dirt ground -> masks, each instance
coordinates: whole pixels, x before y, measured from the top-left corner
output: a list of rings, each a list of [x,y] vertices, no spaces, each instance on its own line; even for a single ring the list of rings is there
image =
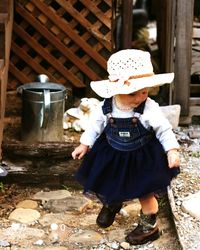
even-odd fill
[[[168,201],[167,196],[163,195],[159,200],[160,212],[159,210],[158,218],[162,235],[159,239],[152,243],[137,247],[133,247],[128,249],[150,249],[177,250],[181,249],[176,235],[176,232],[171,215],[170,207]],[[36,187],[20,186],[15,184],[11,185],[5,185],[1,186],[0,195],[0,229],[6,228],[10,227],[13,222],[9,221],[8,218],[10,214],[16,207],[19,202],[32,197],[31,196],[42,189],[40,187]],[[115,224],[107,230],[100,230],[96,224],[91,225],[79,226],[79,222],[89,217],[86,216],[97,214],[97,216],[100,206],[98,201],[95,206],[85,212],[81,213],[77,216],[77,221],[72,223],[71,227],[81,228],[84,230],[92,230],[102,234],[105,236],[107,234],[111,234],[112,232],[124,229],[126,231],[133,227],[134,222],[136,222],[136,218],[124,218],[121,214],[117,215]],[[33,245],[35,238],[29,238],[27,243],[26,239],[26,247],[29,241],[29,249],[49,249],[54,246],[59,247],[63,246],[67,249],[89,249],[115,249],[111,247],[104,248],[102,247],[106,245],[100,242],[98,247],[96,243],[91,242],[90,245],[85,246],[81,245],[77,245],[73,243],[68,242],[67,239],[63,240],[56,244],[53,244],[49,239],[48,231],[46,234],[44,241],[46,242],[46,247],[50,248],[45,248],[41,246],[38,248]],[[25,249],[23,243],[24,242],[20,242],[19,247],[17,243],[10,248],[4,248],[7,249]],[[36,223],[36,224],[30,227],[42,229],[40,223]],[[40,211],[43,215],[48,212],[44,208],[40,206]],[[80,195],[80,191],[75,191],[71,189],[74,195]],[[119,239],[116,234],[116,241]],[[45,191],[50,189],[46,188]],[[1,241],[1,235],[0,237],[0,243]],[[124,249],[122,248],[116,248],[119,249]]]
[[[10,168],[10,176],[13,178],[0,180],[0,230],[11,227],[13,222],[8,219],[11,212],[15,209],[17,204],[22,201],[27,199],[31,199],[34,194],[40,191],[47,191],[66,188],[72,192],[74,196],[82,196],[81,191],[81,187],[77,185],[73,178],[74,173],[80,162],[69,159],[63,159],[44,157],[33,157],[24,158],[24,154],[28,155],[33,150],[13,150],[12,146],[5,153],[5,160]],[[34,243],[36,241],[35,237],[31,237],[24,242],[20,242],[13,244],[11,243],[10,248],[0,247],[0,248],[14,250],[31,249],[35,250],[39,249],[46,250],[54,249],[63,250],[59,247],[65,247],[65,249],[74,250],[82,249],[87,250],[93,249],[100,250],[123,249],[122,247],[114,248],[111,246],[116,240],[119,244],[123,239],[123,234],[131,230],[137,221],[137,217],[132,217],[124,218],[121,214],[117,215],[116,223],[107,230],[100,230],[94,221],[88,225],[87,219],[89,215],[96,217],[101,206],[96,200],[93,208],[77,215],[75,221],[69,226],[74,232],[78,230],[92,230],[92,232],[98,233],[110,240],[107,242],[101,242],[97,243],[91,241],[89,245],[76,244],[65,239],[56,243],[52,243],[49,239],[50,231],[39,223],[30,226],[35,229],[41,229],[45,231],[45,236],[43,240],[45,241],[45,246],[35,246]],[[140,246],[134,246],[126,249],[171,250],[181,250],[173,221],[169,203],[166,195],[162,195],[159,199],[159,209],[158,219],[161,233],[161,237],[157,241]],[[20,149],[22,145],[19,138],[19,128],[16,123],[5,127],[4,140],[4,146],[14,145]],[[65,140],[71,145],[69,151],[71,152],[79,139],[80,133],[70,131],[66,131],[65,136]],[[44,216],[49,212],[39,203],[39,212]],[[86,220],[84,228],[78,222]],[[3,240],[0,235],[0,243]],[[10,237],[8,242],[10,242]],[[27,248],[27,243],[29,247]]]

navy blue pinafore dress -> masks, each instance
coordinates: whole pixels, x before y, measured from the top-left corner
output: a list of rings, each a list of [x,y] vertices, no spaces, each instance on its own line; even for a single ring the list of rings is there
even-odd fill
[[[108,123],[103,132],[98,138],[89,152],[85,156],[79,169],[76,174],[76,179],[84,186],[84,193],[93,193],[105,204],[110,204],[127,201],[135,198],[139,198],[149,194],[150,193],[155,193],[161,190],[166,190],[166,189],[173,177],[174,177],[180,172],[179,168],[169,168],[166,154],[158,139],[157,139],[153,130],[147,130],[141,123],[138,118],[143,113],[145,102],[135,109],[134,116],[129,118],[116,118],[111,116],[112,108],[112,98],[106,99],[103,106],[103,113],[110,116]]]

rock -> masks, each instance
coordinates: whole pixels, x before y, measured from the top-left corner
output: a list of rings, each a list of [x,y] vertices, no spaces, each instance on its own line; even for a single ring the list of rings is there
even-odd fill
[[[126,230],[122,229],[113,230],[115,229],[111,230],[110,230],[108,234],[108,237],[109,241],[113,241],[117,239],[119,242],[123,242],[125,237],[125,231]]]
[[[65,199],[55,200],[49,200],[45,205],[44,203],[44,208],[49,210],[52,212],[56,212],[73,211],[83,212],[86,208],[92,207],[92,201],[84,197],[66,197]]]
[[[188,132],[190,138],[192,139],[196,138],[200,138],[200,130],[193,130]]]
[[[172,126],[173,129],[177,128],[179,124],[180,115],[181,107],[181,106],[177,104],[177,105],[160,106],[161,109],[164,115],[169,121]]]
[[[30,200],[26,200],[19,202],[16,206],[16,208],[21,208],[32,209],[36,209],[38,207],[38,203],[36,201]]]
[[[0,240],[0,248],[5,247],[10,247],[10,243],[7,241]]]
[[[52,223],[51,226],[50,226],[52,231],[54,231],[58,229],[58,224],[54,223]]]
[[[114,242],[108,243],[106,244],[112,249],[119,249],[119,243],[115,241]]]
[[[46,247],[44,249],[44,247],[40,250],[69,250],[69,248],[68,247],[58,246],[50,246]]]
[[[69,191],[65,190],[57,190],[53,191],[45,192],[41,191],[35,194],[33,197],[34,200],[40,200],[44,201],[55,200],[63,199],[67,197],[70,197],[71,195],[71,193]]]
[[[77,215],[76,215],[69,213],[47,213],[39,219],[39,223],[43,226],[51,226],[51,224],[61,224],[63,223],[70,226],[70,225],[74,225],[74,224],[77,220]],[[77,224],[74,226],[78,226]]]
[[[198,219],[200,219],[200,192],[193,194],[183,199],[182,205],[181,207],[184,212],[188,213],[192,216]]]
[[[126,250],[130,249],[130,244],[127,242],[123,242],[119,245],[124,249]]]
[[[23,224],[21,224],[19,228],[17,230],[12,228],[13,227],[5,228],[7,229],[0,230],[0,234],[2,238],[2,239],[7,238],[5,239],[11,243],[18,241],[24,242],[25,241],[31,238],[32,239],[42,239],[45,235],[45,234],[44,230],[39,229],[35,228],[31,228]]]
[[[38,241],[34,242],[34,245],[36,245],[40,246],[44,245],[44,241],[40,239],[41,240],[36,240]]]
[[[72,235],[68,238],[69,242],[85,244],[90,244],[88,243],[93,242],[93,244],[98,244],[103,238],[100,234],[94,231],[90,230],[79,230],[78,232]]]
[[[97,214],[88,214],[90,215],[86,215],[83,219],[82,217],[79,221],[79,224],[82,226],[86,226],[95,225],[96,223]]]
[[[30,209],[18,208],[16,209],[12,212],[11,213],[9,217],[9,220],[14,221],[16,221],[22,223],[29,224],[34,222],[40,218],[40,213],[36,210]]]
[[[140,212],[141,206],[139,203],[140,202],[133,201],[133,202],[125,206],[121,209],[120,214],[121,214],[126,217],[128,216],[137,217]]]
[[[69,235],[72,233],[72,229],[67,226],[64,224],[52,224],[51,227],[51,232],[49,236],[49,239],[54,243],[64,241],[67,239],[68,239]]]

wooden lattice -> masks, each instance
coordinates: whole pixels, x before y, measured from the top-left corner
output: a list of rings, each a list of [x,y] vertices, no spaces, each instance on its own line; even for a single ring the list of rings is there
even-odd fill
[[[112,0],[19,0],[15,0],[15,18],[14,22],[9,73],[9,80],[8,89],[16,89],[17,86],[22,84],[35,81],[37,75],[42,73],[47,74],[51,81],[74,87],[85,87],[90,80],[102,79],[106,74],[106,59],[110,56],[112,49],[111,35],[112,13]]]

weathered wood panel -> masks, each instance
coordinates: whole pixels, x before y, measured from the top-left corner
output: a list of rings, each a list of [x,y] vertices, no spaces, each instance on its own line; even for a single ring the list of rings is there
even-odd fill
[[[175,78],[174,99],[174,103],[178,103],[181,104],[181,116],[187,116],[189,112],[190,83],[191,67],[191,61],[192,39],[193,16],[194,6],[194,0],[189,1],[187,0],[177,0],[176,12],[177,14],[176,21],[177,19],[176,26],[175,35],[176,39],[175,50]]]
[[[9,62],[10,50],[12,34],[13,14],[13,0],[7,0],[0,3],[0,44],[1,42],[0,49],[1,52],[0,57],[0,161],[2,158],[2,150],[1,146],[3,138],[4,119],[5,109],[6,97],[7,81]]]
[[[101,79],[107,75],[106,70],[106,62],[112,51],[111,31],[112,29],[112,0],[106,0],[102,1],[98,0],[93,1],[85,0],[17,0],[15,3],[15,15],[9,74],[9,82],[8,89],[13,90],[19,85],[29,82],[35,81],[37,75],[42,73],[47,74],[51,82],[57,82],[65,85],[68,87],[77,87],[79,88],[86,87],[91,80],[96,80]]]
[[[132,34],[133,30],[132,29],[133,25],[132,23],[132,19],[133,11],[132,13],[133,5],[133,1],[131,0],[126,0],[128,1],[123,1],[122,4],[123,8],[122,19],[123,20],[122,23],[123,29],[122,27],[123,32],[122,37],[122,45],[124,49],[128,49],[132,48]]]
[[[165,0],[161,1],[157,0],[155,1],[156,5],[157,27],[157,41],[159,49],[159,67],[161,72],[174,72],[174,41],[175,39],[174,34],[176,23],[176,1],[170,0]],[[173,101],[172,98],[174,86],[174,84],[173,83],[169,86],[165,86],[161,87],[166,89],[166,93],[169,93],[169,99],[168,101],[171,105]]]

